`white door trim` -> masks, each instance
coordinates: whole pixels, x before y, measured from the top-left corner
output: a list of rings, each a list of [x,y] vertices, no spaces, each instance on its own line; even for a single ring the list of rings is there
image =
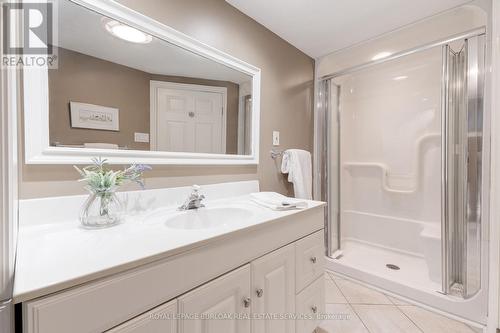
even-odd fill
[[[227,87],[211,86],[192,84],[188,84],[162,81],[151,80],[150,83],[150,150],[157,151],[158,145],[157,139],[158,137],[157,129],[158,119],[158,106],[157,104],[158,88],[182,90],[197,92],[209,92],[220,93],[222,96],[222,115],[221,120],[222,142],[221,146],[225,153],[226,152],[227,110]]]
[[[17,118],[19,114],[18,107],[18,89],[20,71],[17,67],[5,67],[0,70],[0,231],[0,277],[0,302],[5,302],[5,307],[0,313],[0,327],[13,333],[14,317],[13,306],[11,302],[14,276],[18,221],[18,172],[19,168],[18,155],[18,150]],[[0,42],[3,42],[2,38],[3,34],[0,34]],[[0,15],[4,13],[0,9]]]

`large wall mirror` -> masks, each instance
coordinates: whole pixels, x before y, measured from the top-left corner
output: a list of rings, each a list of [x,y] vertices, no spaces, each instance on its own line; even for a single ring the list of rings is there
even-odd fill
[[[25,68],[24,73],[26,163],[82,163],[97,155],[106,157],[113,163],[136,161],[163,164],[258,164],[258,141],[260,70],[118,4],[109,1],[63,0],[57,2],[58,36],[53,45],[58,61],[56,69]]]

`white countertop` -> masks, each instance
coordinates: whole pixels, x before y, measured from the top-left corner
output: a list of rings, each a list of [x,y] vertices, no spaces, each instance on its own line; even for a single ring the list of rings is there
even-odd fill
[[[227,199],[222,199],[205,202],[207,207],[223,207],[234,206],[250,208],[254,214],[244,221],[233,221],[227,225],[217,228],[187,230],[168,228],[163,222],[153,222],[147,217],[153,214],[158,214],[160,210],[165,211],[165,216],[175,211],[175,206],[152,209],[128,215],[122,224],[107,229],[93,230],[83,229],[78,220],[78,212],[74,213],[75,217],[62,223],[21,225],[19,235],[14,292],[13,298],[16,303],[28,300],[55,292],[99,278],[111,275],[186,251],[206,244],[210,242],[221,241],[226,237],[238,232],[244,232],[248,228],[256,228],[279,218],[322,206],[322,202],[308,201],[308,208],[300,210],[274,211],[260,206],[251,201],[248,194]]]

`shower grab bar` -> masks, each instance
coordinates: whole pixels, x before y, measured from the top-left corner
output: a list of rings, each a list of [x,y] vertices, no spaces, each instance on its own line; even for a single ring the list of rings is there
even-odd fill
[[[385,164],[381,163],[359,162],[346,162],[343,167],[347,169],[358,168],[371,168],[380,169],[382,176],[382,188],[385,192],[403,194],[412,194],[417,191],[418,185],[408,190],[395,189],[390,187],[388,179],[391,177],[389,173],[389,167]],[[411,181],[414,183],[416,181]]]
[[[417,140],[415,157],[416,165],[416,169],[414,173],[410,173],[404,176],[415,179],[411,182],[416,185],[410,189],[406,190],[391,188],[388,179],[392,177],[389,167],[385,163],[373,162],[347,162],[343,163],[345,169],[357,168],[377,168],[381,170],[382,174],[382,187],[384,191],[391,193],[408,194],[412,194],[418,191],[420,183],[423,178],[422,158],[423,152],[423,147],[427,142],[432,141],[441,137],[441,133],[429,133],[418,138]]]

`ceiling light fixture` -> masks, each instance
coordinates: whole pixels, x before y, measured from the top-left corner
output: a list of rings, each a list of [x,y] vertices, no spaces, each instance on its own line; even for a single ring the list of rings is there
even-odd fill
[[[134,28],[115,20],[106,20],[103,22],[107,31],[112,35],[126,41],[134,43],[139,43],[144,44],[152,42],[152,36],[145,33],[139,30]]]
[[[393,80],[398,81],[404,80],[408,78],[408,76],[404,76],[404,75],[402,76],[397,76],[393,78]]]
[[[382,59],[390,56],[391,55],[393,54],[390,52],[384,51],[386,52],[381,52],[373,56],[372,59],[374,61]]]

